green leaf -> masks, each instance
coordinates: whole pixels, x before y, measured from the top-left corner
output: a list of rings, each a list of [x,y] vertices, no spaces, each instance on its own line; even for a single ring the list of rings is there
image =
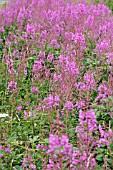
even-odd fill
[[[0,110],[7,108],[11,107],[9,106],[11,105],[2,105],[1,107],[0,105]]]
[[[93,170],[102,170],[102,167],[98,165],[97,165],[95,169]]]
[[[100,154],[96,156],[96,160],[101,161],[103,160],[103,154]]]

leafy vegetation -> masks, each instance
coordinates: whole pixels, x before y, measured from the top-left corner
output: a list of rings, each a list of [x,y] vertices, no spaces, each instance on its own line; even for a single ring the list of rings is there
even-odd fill
[[[82,2],[76,2],[60,0],[53,1],[49,0],[16,0],[8,3],[5,9],[0,10],[0,91],[1,98],[0,103],[0,170],[28,170],[30,169],[43,170],[113,170],[113,19],[112,12],[106,5],[99,3],[95,4]],[[111,1],[107,2],[109,6]]]

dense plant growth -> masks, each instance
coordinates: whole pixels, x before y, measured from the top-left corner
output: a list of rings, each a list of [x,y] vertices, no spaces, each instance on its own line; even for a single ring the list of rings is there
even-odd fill
[[[1,139],[0,146],[0,169],[5,170],[26,170],[31,169],[42,170],[99,170],[104,169],[109,170],[113,170],[113,18],[111,10],[106,6],[102,4],[95,5],[91,3],[79,2],[60,0],[53,1],[51,0],[16,0],[9,3],[6,8],[0,10],[0,52],[1,80],[0,93],[1,97],[0,116],[0,135]]]

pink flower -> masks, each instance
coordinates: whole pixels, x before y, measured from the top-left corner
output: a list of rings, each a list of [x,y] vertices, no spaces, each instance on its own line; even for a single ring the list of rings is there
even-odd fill
[[[74,110],[74,106],[72,102],[71,101],[67,101],[63,109],[66,110],[66,109],[70,110]]]
[[[24,110],[24,119],[27,120],[28,114],[28,112]]]
[[[60,74],[61,75],[56,75],[56,72],[54,75],[54,82],[57,82],[58,80],[62,81],[62,75]]]
[[[41,145],[39,143],[37,146],[36,144],[36,149],[39,149]]]
[[[107,139],[101,138],[100,138],[98,142],[98,147],[100,147],[104,144],[106,144],[108,146],[109,143]]]
[[[36,169],[36,165],[34,164],[30,164],[29,167],[31,169]]]
[[[49,54],[47,57],[47,58],[51,63],[54,57],[54,55],[53,54]]]
[[[16,86],[17,84],[17,82],[14,81],[8,82],[8,89],[7,87],[8,91],[17,92],[18,91]]]
[[[4,149],[4,151],[9,153],[12,154],[10,147],[10,145],[8,145],[8,147]]]
[[[23,107],[21,106],[23,105],[21,105],[16,108],[18,109],[16,110],[21,111]]]
[[[33,87],[32,89],[31,87],[31,92],[37,94],[39,91],[37,87]]]
[[[0,31],[3,32],[4,32],[4,28],[2,27],[0,27]]]
[[[35,60],[34,63],[32,71],[35,73],[36,72],[42,72],[44,61],[43,59],[39,60]]]
[[[103,131],[101,125],[99,123],[99,131],[101,135],[101,137],[103,137],[105,132]]]
[[[76,102],[76,105],[78,109],[80,109],[85,106],[85,101],[78,101],[80,102]]]
[[[28,23],[27,26],[26,31],[31,34],[34,34],[35,32],[35,25],[31,24]]]
[[[24,158],[23,161],[25,163],[29,162],[28,161],[28,158]]]
[[[28,69],[24,68],[24,74],[27,75],[27,70]]]
[[[86,83],[88,89],[91,89],[89,88],[94,89],[95,87],[95,82],[94,77],[92,73],[91,74],[87,73],[84,75],[84,79]]]
[[[56,48],[58,48],[58,44],[56,39],[53,39],[50,44],[52,46]]]
[[[0,150],[2,150],[2,145],[0,145]]]

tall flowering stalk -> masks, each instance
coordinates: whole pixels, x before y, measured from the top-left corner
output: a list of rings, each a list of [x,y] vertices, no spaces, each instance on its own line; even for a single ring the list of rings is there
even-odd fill
[[[1,134],[2,142],[4,146],[0,147],[2,161],[3,165],[1,169],[16,169],[18,165],[22,164],[23,169],[45,169],[93,170],[98,164],[103,166],[110,162],[112,157],[112,144],[113,140],[112,136],[113,102],[113,21],[112,11],[108,7],[101,3],[95,5],[92,3],[88,3],[84,0],[73,1],[71,0],[13,0],[8,2],[6,8],[0,10],[0,53],[2,69],[1,75],[2,83],[1,89],[2,103],[1,109],[3,114],[0,120],[4,134]],[[96,155],[101,153],[102,147],[104,151],[104,159],[98,160]],[[37,142],[42,146],[42,150],[39,155],[38,145],[35,151],[35,143]],[[10,116],[7,122],[3,115],[6,113]],[[28,153],[29,150],[33,151],[30,155],[24,155],[24,150]],[[27,140],[30,146],[23,147]],[[4,152],[6,155],[7,161],[3,156]],[[19,155],[19,158],[14,155]],[[113,166],[109,165],[110,169]],[[5,141],[7,137],[8,142]]]

